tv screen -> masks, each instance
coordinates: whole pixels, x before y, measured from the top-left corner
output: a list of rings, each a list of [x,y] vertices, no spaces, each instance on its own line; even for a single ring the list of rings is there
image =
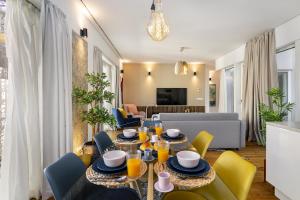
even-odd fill
[[[187,88],[157,88],[157,105],[187,105]]]

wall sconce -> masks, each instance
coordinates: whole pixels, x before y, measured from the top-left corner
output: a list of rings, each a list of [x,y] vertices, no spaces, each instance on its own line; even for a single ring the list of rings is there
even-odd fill
[[[151,72],[149,70],[148,75],[149,76],[151,76]]]
[[[193,75],[196,76],[197,76],[197,72],[194,72]]]
[[[124,70],[122,68],[120,71],[121,74],[124,74]]]
[[[88,32],[87,28],[82,28],[84,29],[80,29],[80,36],[83,37],[87,38],[88,36]]]

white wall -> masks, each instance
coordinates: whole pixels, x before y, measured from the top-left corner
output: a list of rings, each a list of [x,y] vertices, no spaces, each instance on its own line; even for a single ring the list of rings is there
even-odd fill
[[[245,44],[243,44],[243,45],[236,49],[232,51],[217,59],[216,60],[216,70],[219,70],[234,64],[242,62],[244,60]]]
[[[88,38],[86,39],[88,43],[88,70],[91,72],[93,68],[93,51],[95,45],[103,52],[103,54],[111,60],[114,64],[119,65],[119,60],[120,58],[114,51],[106,41],[105,37],[101,33],[101,32],[97,30],[97,26],[90,20],[89,15],[87,11],[83,5],[80,0],[51,0],[54,4],[62,10],[66,15],[70,30],[70,34],[72,35],[72,30],[79,34],[81,28],[88,28]]]

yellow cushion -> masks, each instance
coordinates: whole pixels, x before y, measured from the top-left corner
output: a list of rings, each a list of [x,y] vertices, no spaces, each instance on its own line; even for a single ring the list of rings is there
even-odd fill
[[[122,108],[118,108],[118,109],[122,115],[124,117],[122,118],[127,118],[127,112]]]
[[[210,184],[204,187],[192,190],[192,192],[194,192],[203,196],[205,199],[210,200],[237,200],[237,199],[234,195],[229,189],[222,181],[217,175],[215,179],[211,184]]]
[[[190,192],[186,191],[175,191],[168,193],[165,195],[164,195],[162,199],[165,200],[205,200],[205,198],[204,198],[200,195]]]

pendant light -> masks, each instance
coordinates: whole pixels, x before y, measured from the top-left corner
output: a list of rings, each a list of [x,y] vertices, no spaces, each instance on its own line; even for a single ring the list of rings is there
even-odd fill
[[[182,60],[178,61],[177,61],[175,65],[175,71],[174,71],[176,75],[187,75],[188,71],[188,63],[186,61]],[[183,56],[183,51],[187,48],[185,47],[181,47],[180,50],[180,51]]]
[[[151,6],[151,15],[150,22],[148,25],[147,30],[150,37],[155,41],[161,41],[165,39],[169,33],[169,27],[167,24],[162,11],[162,5],[161,0],[153,0],[153,2]]]

